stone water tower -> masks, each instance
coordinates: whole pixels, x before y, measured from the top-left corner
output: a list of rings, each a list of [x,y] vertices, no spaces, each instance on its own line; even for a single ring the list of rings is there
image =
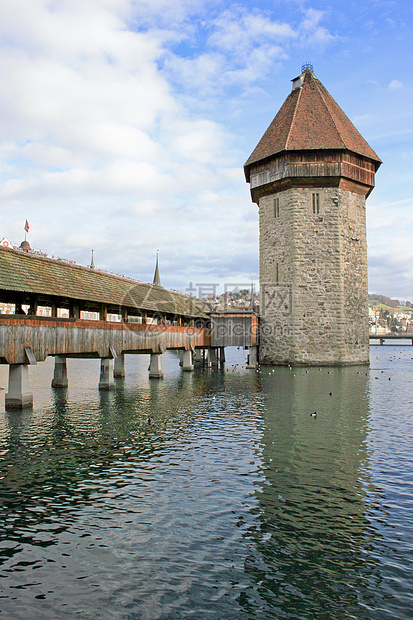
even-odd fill
[[[311,65],[305,65],[300,76],[292,80],[292,90],[245,165],[245,176],[250,185],[252,199],[259,207],[260,253],[260,363],[320,365],[366,364],[369,360],[366,218],[365,201],[373,188],[375,175],[381,161],[314,74]]]

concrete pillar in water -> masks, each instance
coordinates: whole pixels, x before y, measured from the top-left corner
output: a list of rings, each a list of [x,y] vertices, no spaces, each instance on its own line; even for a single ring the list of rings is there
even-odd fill
[[[111,390],[115,388],[114,373],[114,359],[101,358],[101,368],[99,384],[99,390]]]
[[[6,409],[16,409],[21,410],[27,408],[31,408],[33,405],[33,395],[30,391],[29,382],[29,373],[27,364],[11,364],[9,367],[9,385],[8,392],[5,397],[5,405]]]
[[[194,366],[192,362],[192,351],[190,350],[186,350],[183,352],[183,356],[182,367],[183,371],[193,371],[194,367]]]
[[[125,377],[125,357],[123,353],[122,353],[115,358],[114,363],[114,377],[121,378],[121,377]]]
[[[211,366],[216,366],[218,365],[218,361],[217,350],[216,348],[211,347],[208,349],[208,353],[209,363]]]
[[[202,354],[202,349],[196,349],[195,352],[195,354],[193,358],[193,362],[196,363],[202,363],[203,359]]]
[[[249,369],[256,369],[258,366],[258,347],[256,346],[251,346],[250,348],[249,346],[249,351],[247,359],[247,363],[246,368]]]
[[[164,375],[161,368],[161,355],[163,354],[157,353],[151,353],[149,372],[149,378],[157,378],[162,379]]]
[[[65,357],[56,355],[55,357],[55,361],[54,376],[51,384],[53,388],[64,388],[68,386],[66,359]]]
[[[202,351],[202,353],[203,365],[210,369],[211,366],[211,360],[208,348],[204,348]]]

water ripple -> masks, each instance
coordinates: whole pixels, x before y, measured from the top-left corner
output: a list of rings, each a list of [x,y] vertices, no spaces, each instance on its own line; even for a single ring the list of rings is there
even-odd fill
[[[413,363],[405,354],[390,362],[390,346],[373,354],[371,369],[269,369],[259,373],[244,370],[239,351],[225,371],[197,370],[192,374],[181,374],[175,356],[168,353],[164,381],[148,381],[146,361],[129,355],[126,378],[118,383],[116,393],[100,394],[90,386],[99,367],[90,361],[69,360],[69,390],[50,391],[50,362],[35,370],[36,410],[19,414],[4,414],[0,421],[0,471],[1,485],[0,530],[1,615],[15,619],[48,618],[239,618],[409,618],[413,607],[412,566],[413,540],[411,523],[412,495],[411,442],[413,438],[410,391]]]

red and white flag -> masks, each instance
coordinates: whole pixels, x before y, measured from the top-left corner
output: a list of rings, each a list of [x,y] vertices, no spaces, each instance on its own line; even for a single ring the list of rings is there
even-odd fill
[[[29,224],[26,218],[25,227],[24,225],[24,230],[27,232],[29,232]]]

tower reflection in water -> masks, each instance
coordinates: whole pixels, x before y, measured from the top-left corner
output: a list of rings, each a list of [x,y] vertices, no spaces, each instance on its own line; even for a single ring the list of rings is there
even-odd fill
[[[244,567],[258,585],[259,603],[246,593],[240,597],[240,604],[250,612],[265,599],[268,609],[282,617],[336,617],[369,608],[369,601],[374,600],[377,606],[377,587],[380,581],[380,565],[370,552],[379,535],[369,517],[370,512],[379,508],[380,489],[372,487],[369,477],[369,454],[367,440],[369,425],[369,380],[365,366],[341,368],[263,368],[259,380],[262,394],[263,433],[261,451],[265,481],[259,484],[255,495],[259,503],[256,526],[245,534],[254,544]]]

